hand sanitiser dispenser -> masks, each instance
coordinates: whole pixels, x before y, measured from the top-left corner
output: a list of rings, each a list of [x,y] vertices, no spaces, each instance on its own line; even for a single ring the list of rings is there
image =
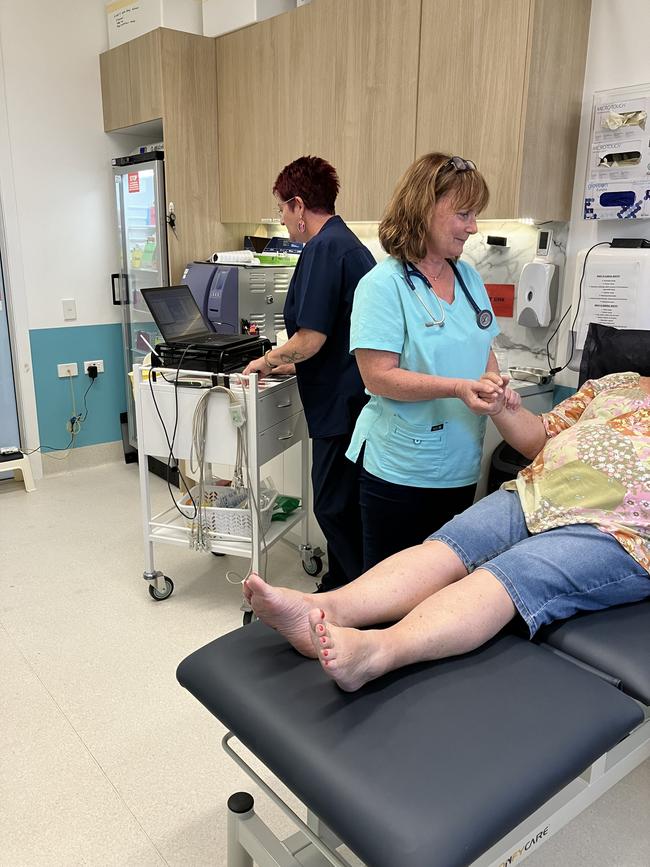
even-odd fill
[[[558,277],[556,265],[546,262],[535,260],[523,266],[517,290],[516,309],[516,317],[518,323],[527,327],[547,327],[551,323],[555,310],[558,291]]]

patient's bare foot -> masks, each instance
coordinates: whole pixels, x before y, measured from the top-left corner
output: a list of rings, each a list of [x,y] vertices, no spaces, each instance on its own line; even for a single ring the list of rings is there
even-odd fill
[[[308,614],[313,606],[313,596],[290,589],[272,586],[267,583],[256,573],[252,573],[243,583],[244,596],[252,608],[256,616],[266,624],[279,632],[302,654],[312,658],[316,657],[310,634]]]
[[[313,648],[326,674],[334,680],[342,690],[350,692],[355,691],[371,680],[385,673],[389,668],[381,639],[381,630],[362,630],[337,626],[325,618],[321,609],[312,609],[309,614],[309,621]]]

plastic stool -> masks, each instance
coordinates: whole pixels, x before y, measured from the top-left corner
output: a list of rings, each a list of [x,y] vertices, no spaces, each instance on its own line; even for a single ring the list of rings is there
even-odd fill
[[[29,459],[24,454],[19,458],[12,460],[0,462],[0,473],[11,471],[18,471],[21,473],[23,482],[27,492],[32,492],[36,490],[33,479]]]

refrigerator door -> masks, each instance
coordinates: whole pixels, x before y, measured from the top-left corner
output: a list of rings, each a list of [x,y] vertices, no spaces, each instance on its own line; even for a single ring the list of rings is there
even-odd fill
[[[163,160],[158,159],[148,162],[140,162],[134,165],[113,167],[120,253],[120,287],[119,296],[122,307],[122,321],[124,344],[124,366],[127,377],[126,392],[129,435],[129,443],[136,449],[135,409],[129,374],[135,364],[141,361],[149,351],[146,340],[154,347],[161,336],[143,299],[141,290],[154,286],[169,286],[169,268],[167,258],[167,237],[165,217],[165,186]]]

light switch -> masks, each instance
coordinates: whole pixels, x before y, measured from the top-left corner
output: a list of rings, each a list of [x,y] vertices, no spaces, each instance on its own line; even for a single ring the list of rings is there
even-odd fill
[[[76,307],[76,303],[75,299],[62,299],[63,315],[64,320],[75,320],[77,317]]]

